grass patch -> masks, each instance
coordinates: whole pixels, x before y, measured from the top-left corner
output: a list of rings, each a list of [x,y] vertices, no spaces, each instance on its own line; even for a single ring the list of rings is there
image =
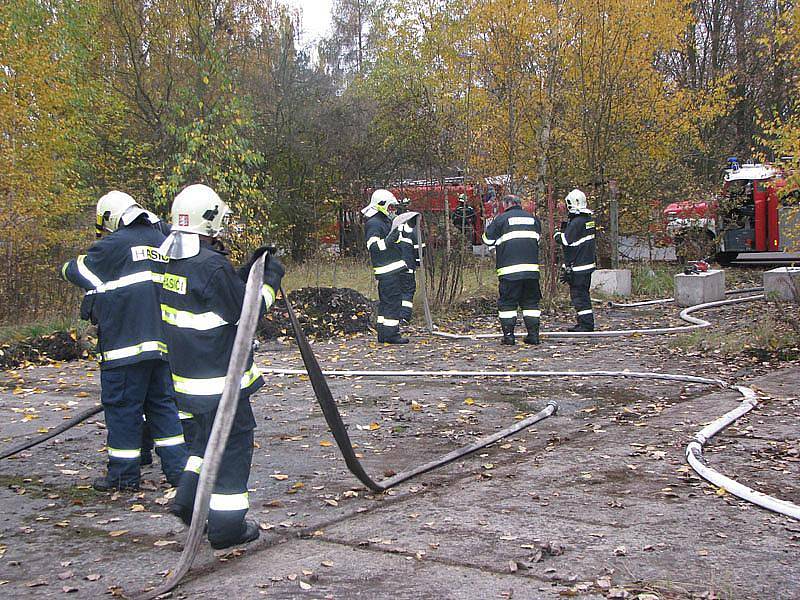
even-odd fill
[[[671,346],[686,351],[712,352],[730,356],[739,355],[751,356],[762,360],[775,359],[785,361],[800,359],[800,333],[786,322],[776,310],[765,310],[757,312],[751,325],[734,331],[724,332],[711,328],[695,331],[671,341]]]
[[[674,275],[682,271],[678,265],[667,263],[633,263],[627,266],[631,271],[632,294],[636,297],[645,297],[649,299],[665,298],[673,296],[674,291]]]

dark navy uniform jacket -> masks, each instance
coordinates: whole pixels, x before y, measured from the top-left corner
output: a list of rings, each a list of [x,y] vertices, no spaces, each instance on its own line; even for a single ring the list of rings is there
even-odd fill
[[[94,243],[85,254],[64,264],[61,270],[62,277],[87,291],[81,307],[81,317],[97,325],[101,369],[108,369],[154,359],[164,359],[167,351],[164,339],[159,302],[159,292],[167,259],[157,251],[165,237],[158,224],[152,224],[142,217],[127,226],[123,226]]]
[[[409,267],[404,259],[399,239],[402,233],[399,228],[390,234],[392,220],[385,214],[378,212],[367,220],[365,227],[366,244],[369,251],[375,277],[379,279],[395,274],[406,271]]]
[[[538,259],[541,228],[539,220],[519,206],[512,206],[496,218],[486,227],[483,237],[483,242],[489,246],[496,246],[496,264],[497,274],[500,279],[515,280],[539,278],[539,263]]]
[[[595,224],[593,215],[582,213],[577,214],[570,214],[570,220],[564,231],[555,236],[564,248],[564,264],[572,267],[573,272],[590,274],[595,268],[596,245],[595,240]]]
[[[238,274],[226,254],[203,241],[197,256],[170,261],[164,274],[161,295],[161,316],[163,320],[176,399],[180,409],[192,413],[202,413],[215,410],[221,396],[244,299],[247,273]],[[249,396],[265,384],[260,372],[253,362],[253,354],[251,349],[240,386],[242,396]],[[267,271],[262,295],[263,303],[267,308],[274,302],[275,292],[281,281],[269,281],[271,275]]]

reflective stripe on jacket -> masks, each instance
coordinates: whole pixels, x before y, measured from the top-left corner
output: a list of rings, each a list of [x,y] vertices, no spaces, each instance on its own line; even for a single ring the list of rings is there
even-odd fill
[[[81,306],[81,317],[98,325],[98,345],[101,368],[106,369],[137,363],[145,360],[164,359],[166,354],[159,302],[159,291],[167,260],[157,252],[165,237],[160,228],[142,219],[137,220],[105,236],[90,247],[86,255],[82,255],[64,264],[61,270],[62,277],[87,291]]]
[[[573,272],[591,273],[595,269],[596,253],[595,230],[594,215],[581,213],[579,214],[571,214],[567,227],[555,238],[563,246],[564,264],[572,267]]]
[[[385,214],[378,212],[367,220],[365,228],[366,245],[369,251],[374,274],[377,279],[404,271],[409,268],[404,259],[399,241],[402,232],[398,231],[391,232],[391,220]]]
[[[487,227],[483,236],[483,242],[487,245],[496,247],[496,266],[498,278],[513,280],[539,278],[539,268],[538,259],[541,228],[539,220],[528,212],[518,206],[513,206],[492,221]]]

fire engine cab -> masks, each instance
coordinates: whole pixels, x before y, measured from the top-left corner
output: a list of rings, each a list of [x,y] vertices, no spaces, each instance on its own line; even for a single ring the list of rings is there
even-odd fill
[[[736,158],[730,158],[724,176],[722,194],[717,202],[701,203],[684,202],[671,204],[665,210],[668,231],[676,240],[676,245],[686,233],[686,228],[691,227],[702,229],[716,243],[716,260],[725,266],[733,261],[755,263],[779,263],[800,261],[800,194],[798,190],[786,193],[787,179],[780,169],[769,165],[750,163],[740,164]]]

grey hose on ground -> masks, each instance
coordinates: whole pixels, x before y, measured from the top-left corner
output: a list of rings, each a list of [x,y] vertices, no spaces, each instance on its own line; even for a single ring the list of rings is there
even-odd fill
[[[620,303],[612,301],[607,301],[607,306],[615,308],[633,308],[645,306],[665,304],[674,302],[675,298],[671,297],[669,298],[659,299],[627,303]],[[725,291],[725,295],[734,295],[748,293],[764,292],[763,286],[735,289]],[[592,298],[592,302],[606,304],[606,301],[598,299]]]
[[[639,335],[655,335],[675,333],[709,327],[711,323],[705,320],[689,316],[693,312],[720,306],[749,302],[764,299],[764,294],[760,294],[746,297],[705,303],[689,307],[683,310],[678,317],[691,325],[668,327],[615,330],[603,330],[587,332],[542,331],[539,336],[550,338],[583,338],[616,337]],[[429,329],[430,333],[435,336],[451,339],[485,339],[502,337],[502,333],[464,334],[459,334],[441,331],[434,329]],[[432,323],[430,328],[436,328]]]
[[[736,386],[744,398],[738,407],[723,415],[702,429],[687,446],[685,452],[687,461],[690,465],[702,478],[740,498],[774,512],[779,513],[794,519],[800,520],[800,506],[793,503],[770,496],[752,489],[720,473],[714,469],[706,465],[703,455],[703,447],[708,440],[745,414],[757,406],[758,401],[753,390],[742,386]]]

